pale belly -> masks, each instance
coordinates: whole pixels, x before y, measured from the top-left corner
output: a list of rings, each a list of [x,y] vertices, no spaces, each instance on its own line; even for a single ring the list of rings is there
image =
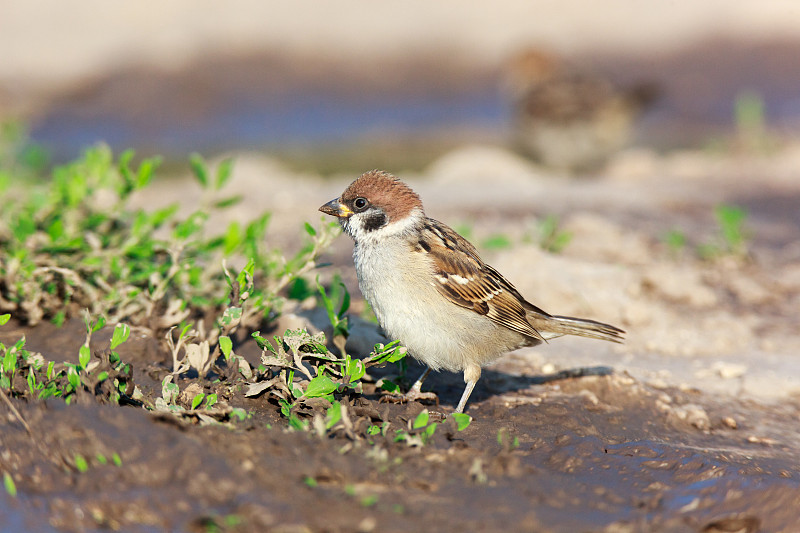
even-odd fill
[[[399,341],[407,347],[410,355],[436,370],[441,369],[457,372],[462,371],[471,363],[483,365],[496,359],[506,352],[521,346],[526,342],[524,337],[496,324],[486,317],[452,303],[443,297],[434,286],[429,263],[415,256],[399,253],[394,256],[385,252],[376,254],[358,248],[354,254],[361,292],[372,307],[381,326],[390,339]],[[430,283],[420,282],[426,279],[432,279]]]

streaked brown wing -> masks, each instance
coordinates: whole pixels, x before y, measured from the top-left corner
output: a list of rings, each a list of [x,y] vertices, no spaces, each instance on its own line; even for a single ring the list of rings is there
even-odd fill
[[[455,304],[484,315],[498,324],[526,336],[544,340],[537,330],[526,320],[526,306],[530,307],[546,316],[544,312],[526,302],[514,287],[493,268],[483,263],[474,247],[449,227],[431,218],[424,228],[420,247],[426,251],[433,260],[436,285],[439,292]]]

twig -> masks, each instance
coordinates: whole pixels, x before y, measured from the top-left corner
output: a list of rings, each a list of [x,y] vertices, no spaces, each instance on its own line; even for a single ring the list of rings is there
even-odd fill
[[[26,430],[28,434],[32,436],[32,431],[30,427],[10,400],[6,394],[4,390],[0,389],[0,395],[6,403],[10,409],[12,413],[19,421],[23,425]]]

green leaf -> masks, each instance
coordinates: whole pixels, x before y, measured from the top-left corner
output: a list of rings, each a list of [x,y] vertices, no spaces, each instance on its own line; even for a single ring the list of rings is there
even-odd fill
[[[130,327],[123,323],[118,323],[115,328],[110,345],[110,349],[114,349],[118,346],[123,343],[128,339],[130,332]]]
[[[315,377],[308,382],[304,396],[308,398],[324,397],[334,392],[337,388],[337,384],[332,381],[328,376],[323,374]]]
[[[218,190],[222,188],[229,180],[232,175],[233,158],[229,158],[223,159],[219,164],[217,168],[215,184],[215,189]]]
[[[194,325],[190,323],[185,325],[181,331],[179,336],[178,338],[179,342],[187,333],[193,326]]]
[[[79,472],[84,473],[88,470],[89,466],[87,461],[81,454],[76,454],[74,458],[75,462],[75,467]]]
[[[663,241],[672,251],[677,252],[686,247],[687,241],[686,235],[681,231],[676,229],[672,229],[666,233],[663,237]]]
[[[106,324],[106,320],[105,316],[101,315],[97,317],[97,320],[92,327],[91,331],[96,332],[103,328]]]
[[[222,317],[220,318],[220,322],[223,327],[227,327],[236,324],[241,319],[242,313],[242,307],[228,307],[224,312]]]
[[[740,252],[744,249],[745,235],[743,229],[743,225],[748,213],[742,208],[737,206],[723,205],[718,205],[714,210],[721,233],[729,251],[734,252]]]
[[[213,205],[216,208],[220,208],[220,209],[229,207],[237,204],[241,202],[244,197],[241,195],[235,195],[233,196],[216,201]]]
[[[341,319],[348,310],[350,305],[351,298],[349,292],[344,284],[340,282],[340,286],[341,286],[343,290],[342,303],[338,312],[337,316]]]
[[[73,387],[74,390],[78,390],[79,386],[80,386],[81,382],[80,378],[74,366],[70,365],[67,372],[67,376],[69,384]]]
[[[308,426],[308,421],[302,420],[293,413],[290,413],[288,420],[289,428],[300,431],[305,431]]]
[[[317,288],[323,303],[329,317],[332,321],[335,315],[334,313],[332,300],[328,296],[324,288],[319,281],[319,277],[317,277],[316,282]]]
[[[392,381],[387,379],[383,379],[381,383],[381,389],[389,392],[400,393],[400,388],[397,384]]]
[[[504,249],[508,248],[512,246],[512,241],[508,236],[501,234],[497,234],[489,237],[483,241],[483,247],[489,250],[497,250]]]
[[[305,223],[305,230],[309,235],[313,237],[317,235],[317,231],[315,229],[310,223],[306,222]]]
[[[198,407],[202,402],[205,396],[205,394],[203,393],[199,393],[193,397],[191,404],[191,409],[194,410],[198,408]]]
[[[331,429],[334,425],[340,421],[342,416],[341,411],[341,404],[337,401],[333,401],[331,407],[327,409],[326,418],[326,429]]]
[[[89,346],[85,345],[82,345],[79,350],[79,361],[81,368],[86,369],[91,357],[90,350]]]
[[[456,421],[458,431],[462,431],[466,429],[470,424],[473,418],[464,413],[454,413],[450,416]]]
[[[201,155],[197,153],[192,153],[189,158],[190,167],[193,173],[200,184],[205,189],[208,185],[208,177],[207,164]]]
[[[221,350],[227,362],[230,358],[232,347],[232,343],[231,339],[227,336],[220,336],[219,341],[220,350]]]
[[[122,461],[120,455],[116,452],[115,451],[112,455],[112,462],[118,467],[122,465]]]
[[[135,154],[135,150],[129,149],[121,153],[118,159],[118,169],[124,180],[127,185],[132,188],[134,178],[130,168],[130,163]]]
[[[426,442],[431,438],[439,424],[435,423],[430,423],[425,429],[422,434],[423,436],[423,440]]]
[[[350,376],[349,383],[355,382],[361,379],[365,375],[366,371],[366,367],[362,361],[358,359],[352,359],[348,356],[346,359],[346,370],[345,374]]]
[[[412,428],[417,429],[427,426],[429,418],[429,413],[427,409],[423,409],[415,419]]]
[[[0,315],[0,326],[6,324],[9,320],[11,316],[11,315],[7,313],[7,314]]]
[[[4,472],[3,476],[5,489],[8,495],[12,497],[17,497],[17,491],[15,483],[12,477],[9,472]]]
[[[167,376],[162,382],[162,397],[167,404],[173,404],[178,396],[180,392],[180,390],[177,384],[166,380],[171,378],[171,376]]]
[[[137,175],[136,188],[140,189],[146,186],[150,181],[156,168],[160,165],[162,161],[160,157],[155,157],[143,160],[139,168]]]
[[[205,405],[206,409],[210,409],[217,401],[217,394],[215,393],[211,393],[206,396],[206,400]]]
[[[17,363],[17,352],[14,350],[7,350],[3,358],[3,369],[4,373],[11,375],[14,371],[16,367]]]
[[[360,503],[363,507],[371,507],[377,503],[379,499],[377,495],[368,495],[361,498]]]

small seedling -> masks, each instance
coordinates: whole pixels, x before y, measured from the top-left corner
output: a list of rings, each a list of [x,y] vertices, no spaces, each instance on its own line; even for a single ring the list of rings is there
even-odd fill
[[[519,447],[519,440],[516,435],[512,436],[507,428],[502,428],[498,431],[497,438],[497,442],[504,450],[509,451],[513,450]]]
[[[464,413],[454,413],[450,415],[456,422],[457,426],[457,431],[462,431],[468,428],[472,421],[472,417]]]
[[[17,497],[17,489],[14,481],[12,477],[8,472],[4,472],[3,476],[4,484],[5,489],[7,494],[12,497]]]
[[[346,355],[346,340],[349,335],[349,321],[346,314],[350,305],[350,296],[344,284],[338,276],[336,276],[329,295],[325,289],[319,282],[319,278],[316,279],[317,287],[321,301],[328,315],[328,317],[333,329],[333,335],[332,340],[334,344],[341,353]]]
[[[547,215],[539,224],[537,229],[539,246],[544,250],[553,253],[560,253],[569,243],[572,239],[572,232],[564,231],[559,228],[559,220],[557,216],[553,215]]]
[[[493,251],[507,249],[511,247],[513,243],[510,237],[506,235],[502,234],[495,234],[490,236],[482,241],[481,245],[484,249]]]
[[[669,250],[671,255],[676,258],[682,254],[687,245],[687,239],[685,233],[677,229],[672,229],[663,236],[662,240]]]
[[[77,472],[83,473],[87,472],[89,467],[88,462],[85,457],[79,454],[74,455],[74,460],[75,468],[79,471]]]
[[[373,494],[374,495],[367,495],[361,498],[360,502],[361,506],[366,507],[371,507],[378,503],[379,499],[378,496]]]
[[[748,253],[747,245],[748,239],[745,223],[748,214],[742,207],[726,205],[719,205],[714,208],[714,216],[717,223],[717,234],[712,242],[703,244],[698,247],[698,253],[702,259],[714,259],[726,256],[745,257]]]
[[[405,442],[410,446],[423,446],[429,442],[436,430],[438,422],[429,422],[429,413],[426,408],[417,415],[414,420],[409,422],[409,426],[407,430],[397,430],[395,438],[395,442]]]

